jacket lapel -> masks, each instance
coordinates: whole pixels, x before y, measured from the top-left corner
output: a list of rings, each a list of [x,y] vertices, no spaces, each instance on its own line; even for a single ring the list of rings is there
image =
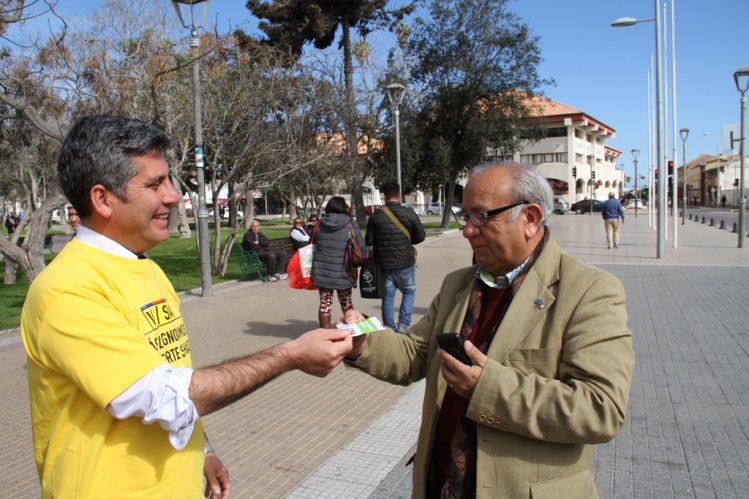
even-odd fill
[[[559,280],[559,264],[561,257],[561,251],[554,241],[549,238],[541,254],[527,274],[516,294],[491,343],[487,355],[501,363],[505,362],[509,355],[538,324],[544,320],[556,298],[549,289]]]
[[[441,332],[459,332],[462,326],[468,306],[471,291],[473,287],[473,283],[475,279],[475,273],[476,267],[474,266],[466,276],[463,284],[455,293],[454,305],[451,309],[446,318],[444,323],[445,331]]]

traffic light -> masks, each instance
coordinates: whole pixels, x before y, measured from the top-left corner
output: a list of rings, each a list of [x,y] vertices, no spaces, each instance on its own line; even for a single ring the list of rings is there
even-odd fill
[[[591,175],[593,176],[591,177],[593,181],[594,179],[595,181],[595,170],[592,170]]]
[[[667,162],[668,170],[668,175],[672,175],[673,173],[673,167],[674,165],[672,160],[670,160]]]
[[[734,186],[737,187],[738,187],[739,183],[739,179],[737,178],[735,179],[734,180]]]
[[[576,166],[573,166],[572,170],[572,174],[573,178],[575,178],[577,177],[577,173]]]

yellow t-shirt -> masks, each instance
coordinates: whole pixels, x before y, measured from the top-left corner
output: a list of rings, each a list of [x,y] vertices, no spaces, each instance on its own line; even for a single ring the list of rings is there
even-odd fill
[[[185,498],[202,497],[203,437],[202,423],[198,421],[186,448],[178,452],[168,441],[168,432],[157,424],[145,425],[138,416],[118,421],[104,409],[115,397],[156,366],[168,362],[173,366],[191,367],[189,342],[176,293],[161,269],[149,259],[127,259],[104,252],[73,239],[31,284],[22,313],[21,332],[28,357],[28,370],[34,450],[43,497],[67,498],[112,497]]]

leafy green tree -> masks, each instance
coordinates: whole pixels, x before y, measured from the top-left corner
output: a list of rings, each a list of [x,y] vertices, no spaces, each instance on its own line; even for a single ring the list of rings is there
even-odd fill
[[[519,140],[531,138],[539,132],[530,117],[534,116],[532,96],[538,94],[542,85],[552,83],[539,77],[538,66],[541,60],[537,39],[515,14],[508,10],[508,0],[435,0],[430,3],[431,19],[417,19],[408,44],[407,57],[411,71],[412,85],[419,88],[418,112],[409,127],[421,137],[413,142],[420,147],[417,182],[429,185],[443,179],[447,186],[447,203],[452,203],[455,184],[472,166],[486,160],[488,149],[505,156],[519,149]],[[445,210],[442,223],[445,227],[449,222],[450,212]]]
[[[269,43],[287,48],[292,54],[301,54],[304,46],[312,42],[317,49],[324,49],[332,46],[339,28],[342,34],[339,44],[344,58],[345,106],[340,117],[347,146],[346,150],[354,200],[358,218],[365,219],[361,187],[365,169],[358,160],[357,150],[359,125],[353,78],[353,48],[351,31],[355,29],[363,38],[373,30],[383,28],[394,29],[405,16],[413,12],[414,2],[395,9],[387,9],[388,0],[353,0],[349,1],[331,0],[314,1],[298,0],[275,0],[271,2],[248,0],[247,5],[254,15],[262,20],[259,26],[266,36]]]

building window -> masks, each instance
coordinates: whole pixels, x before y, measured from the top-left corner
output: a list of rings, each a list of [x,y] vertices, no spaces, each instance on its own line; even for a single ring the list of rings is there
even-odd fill
[[[555,162],[566,163],[567,161],[567,153],[547,153],[545,154],[525,154],[520,156],[520,161],[524,163],[535,165],[546,163],[551,163]]]
[[[566,137],[567,135],[567,128],[565,127],[553,127],[555,128],[550,128],[546,129],[546,137]]]

